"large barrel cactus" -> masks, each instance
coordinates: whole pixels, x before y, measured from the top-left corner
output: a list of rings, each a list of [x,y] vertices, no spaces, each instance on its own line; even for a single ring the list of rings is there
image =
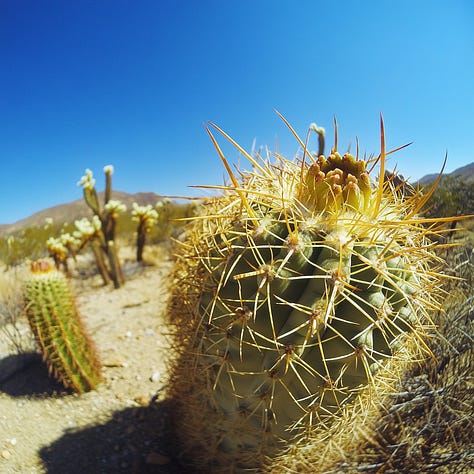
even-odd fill
[[[429,311],[438,306],[438,262],[429,239],[430,227],[418,215],[427,198],[385,171],[384,125],[381,121],[382,150],[377,158],[361,159],[348,153],[341,156],[335,147],[324,157],[324,129],[311,126],[319,140],[319,153],[309,153],[306,144],[294,133],[302,148],[301,156],[291,161],[277,154],[273,158],[248,155],[221,129],[213,125],[250,160],[252,170],[233,172],[209,129],[209,133],[230,175],[230,183],[222,188],[221,196],[208,200],[201,215],[194,219],[186,241],[180,246],[171,311],[179,357],[172,370],[170,394],[175,401],[175,434],[184,458],[194,472],[218,472],[261,471],[271,457],[318,426],[329,426],[345,405],[352,403],[360,390],[372,384],[387,362],[396,359],[408,333],[421,349],[430,323]]]

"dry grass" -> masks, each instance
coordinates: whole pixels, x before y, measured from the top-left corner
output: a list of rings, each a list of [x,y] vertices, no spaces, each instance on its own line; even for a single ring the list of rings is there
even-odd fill
[[[22,308],[22,296],[21,283],[27,270],[27,265],[23,265],[6,270],[4,267],[0,267],[0,327],[8,323],[13,324],[21,317],[23,311]]]

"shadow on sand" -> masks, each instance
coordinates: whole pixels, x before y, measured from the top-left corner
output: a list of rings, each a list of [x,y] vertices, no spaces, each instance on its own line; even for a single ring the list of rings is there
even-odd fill
[[[111,420],[104,424],[68,432],[51,445],[40,450],[40,455],[48,474],[83,474],[87,473],[102,474],[179,474],[183,472],[167,454],[166,423],[166,402],[158,403],[154,402],[148,407],[129,408],[116,412]]]
[[[39,452],[46,474],[179,474],[183,473],[167,453],[169,432],[167,428],[167,414],[169,409],[166,401],[161,402],[153,401],[149,406],[128,408],[115,412],[112,418],[104,424],[92,425],[85,428],[67,430],[65,434],[50,445],[43,447]],[[46,367],[39,354],[30,353],[8,356],[8,364],[19,364],[22,368],[0,384],[0,391],[12,397],[23,398],[65,397],[72,394],[61,385],[50,378]]]
[[[50,396],[64,394],[68,393],[63,386],[49,377],[47,367],[42,361],[41,357],[38,353],[28,352],[8,356],[0,361],[0,374],[3,366],[11,368],[17,367],[13,374],[0,383],[0,391],[5,393],[13,397],[42,396]]]

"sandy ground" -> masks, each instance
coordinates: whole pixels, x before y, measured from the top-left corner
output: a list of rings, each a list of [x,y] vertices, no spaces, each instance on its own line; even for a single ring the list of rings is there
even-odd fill
[[[166,397],[167,366],[172,350],[165,320],[171,267],[169,252],[162,250],[152,266],[126,265],[127,283],[121,288],[103,287],[98,276],[74,278],[72,282],[78,305],[103,362],[104,382],[94,391],[81,395],[70,394],[49,378],[40,356],[30,353],[13,355],[13,361],[24,367],[2,382],[2,360],[0,360],[0,474],[20,473],[25,474],[144,474],[153,473],[162,474],[183,473],[178,466],[179,453],[168,450],[167,405]],[[471,426],[471,422],[465,424],[465,416],[472,416],[472,360],[464,371],[454,370],[462,380],[462,394],[454,392],[458,383],[443,388],[447,394],[441,403],[455,407],[463,403],[462,411],[451,419],[462,425]],[[451,442],[446,448],[465,454],[464,461],[431,470],[379,471],[384,472],[431,472],[474,473],[472,442],[463,447],[456,445],[456,441],[440,436],[444,443]],[[412,424],[416,433],[416,424],[409,412],[400,422],[401,432]],[[425,420],[445,412],[426,409],[420,415]],[[330,472],[378,472],[347,466],[347,470],[339,469]],[[462,338],[470,341],[468,346],[472,352],[472,332],[468,331]],[[0,359],[5,338],[5,334],[0,330]],[[426,458],[431,462],[439,458],[431,457],[429,451]],[[30,332],[23,321],[27,340]],[[456,368],[458,359],[453,357],[453,363]],[[441,430],[446,423],[438,421]],[[472,287],[465,290],[472,295]],[[472,296],[466,303],[472,304]]]
[[[0,473],[47,474],[102,473],[171,473],[173,462],[166,450],[164,393],[166,382],[167,359],[170,352],[164,319],[168,294],[167,282],[171,265],[169,259],[164,258],[159,265],[144,267],[130,266],[126,284],[118,290],[101,286],[100,280],[95,277],[80,281],[72,280],[79,307],[103,363],[104,382],[94,391],[81,395],[71,394],[51,380],[39,356],[19,355],[15,357],[29,357],[27,366],[0,384]]]

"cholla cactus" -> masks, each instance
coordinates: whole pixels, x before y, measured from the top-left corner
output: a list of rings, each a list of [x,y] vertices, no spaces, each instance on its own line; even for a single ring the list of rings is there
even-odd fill
[[[115,219],[117,219],[119,215],[120,214],[126,211],[126,207],[124,204],[117,200],[110,200],[104,205],[104,210],[108,213]]]
[[[74,236],[82,241],[87,241],[92,238],[99,237],[101,230],[101,223],[99,217],[96,215],[94,215],[91,220],[84,218],[75,221],[74,224],[76,229],[73,233]]]
[[[67,266],[68,250],[61,240],[61,238],[50,237],[46,242],[46,246],[50,257],[54,260],[56,268],[58,269],[62,266]]]
[[[69,256],[75,260],[77,255],[83,246],[83,239],[74,232],[73,234],[67,233],[61,234],[58,238],[50,237],[46,242],[46,246],[50,256],[54,260],[56,268],[60,269],[62,266],[67,275],[69,271],[67,260]]]
[[[132,218],[137,224],[137,239],[136,243],[137,247],[137,262],[143,261],[143,254],[146,238],[146,234],[149,233],[158,220],[158,213],[151,205],[141,206],[134,202],[132,212]]]
[[[99,269],[105,282],[112,280],[116,289],[123,284],[124,279],[116,248],[115,239],[116,225],[117,219],[120,213],[126,211],[126,206],[120,202],[112,199],[112,176],[114,169],[112,165],[108,165],[104,167],[105,179],[105,188],[104,207],[101,208],[95,186],[95,181],[91,170],[87,169],[84,175],[78,183],[83,189],[84,198],[87,204],[93,210],[94,216],[101,222],[101,234],[99,238],[99,245],[98,250],[102,255],[98,261]],[[108,268],[105,268],[105,261],[108,260]]]
[[[379,387],[371,393],[378,397],[384,387],[391,388],[389,365],[396,366],[405,356],[414,359],[427,348],[425,341],[432,327],[429,312],[439,306],[440,264],[429,235],[438,231],[430,220],[418,216],[428,197],[417,193],[407,197],[385,179],[385,142],[382,122],[380,156],[374,160],[337,152],[337,136],[331,153],[324,157],[324,131],[319,126],[310,127],[318,135],[318,153],[312,154],[288,124],[303,149],[303,156],[291,161],[276,153],[276,161],[249,155],[218,127],[212,125],[251,161],[252,170],[233,173],[211,131],[207,130],[231,178],[220,197],[208,200],[202,215],[197,216],[181,248],[175,273],[174,292],[170,312],[175,329],[175,347],[181,352],[171,374],[170,395],[175,401],[176,438],[192,472],[262,472],[270,457],[281,451],[291,452],[298,440],[308,439],[315,430],[327,430],[356,399],[357,394],[366,387]],[[407,351],[407,340],[415,341],[416,351]],[[378,164],[379,180],[372,176]]]
[[[44,230],[47,230],[51,228],[54,222],[54,219],[50,217],[46,217],[44,220]]]
[[[81,246],[81,241],[75,236],[68,233],[63,233],[58,238],[50,237],[46,242],[46,246],[50,256],[54,261],[58,270],[62,265],[67,274],[68,270],[67,260],[70,255],[74,260]]]
[[[84,190],[93,191],[95,188],[95,182],[96,182],[92,172],[90,169],[85,169],[85,174],[80,180],[77,184],[79,185],[77,186],[82,186]]]
[[[170,222],[172,215],[172,203],[171,199],[167,198],[163,198],[163,199],[157,202],[155,206],[159,216],[157,224],[160,231],[161,238],[165,238],[169,237],[171,229]]]
[[[98,216],[94,215],[91,220],[84,218],[75,221],[74,226],[75,224],[76,229],[73,233],[74,237],[78,239],[81,242],[80,249],[84,248],[85,246],[89,244],[94,254],[99,272],[105,284],[110,283],[110,275],[105,262],[105,256],[103,250],[103,242],[104,242],[102,230],[102,224]]]
[[[78,250],[80,245],[81,245],[81,241],[78,239],[73,235],[69,233],[65,233],[60,236],[61,243],[62,243],[68,250],[73,257],[74,257]]]

